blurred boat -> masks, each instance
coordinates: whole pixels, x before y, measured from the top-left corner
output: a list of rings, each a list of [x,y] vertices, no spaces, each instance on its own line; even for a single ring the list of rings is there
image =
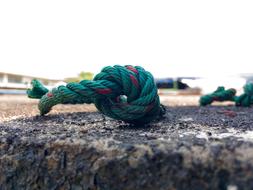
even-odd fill
[[[22,90],[8,89],[0,89],[0,95],[9,94],[18,95],[22,95],[26,94],[26,90]]]
[[[61,80],[49,79],[38,77],[29,76],[17,74],[2,72],[0,72],[0,94],[25,94],[27,89],[31,87],[31,81],[36,78],[37,79],[41,81],[46,87],[50,89],[58,85],[63,84]]]

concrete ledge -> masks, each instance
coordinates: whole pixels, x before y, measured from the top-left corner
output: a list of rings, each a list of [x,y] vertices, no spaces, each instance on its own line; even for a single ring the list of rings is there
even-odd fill
[[[163,120],[152,123],[147,126],[133,126],[105,117],[98,113],[70,113],[50,115],[43,117],[31,117],[2,122],[0,126],[0,189],[74,189],[97,190],[151,190],[158,189],[162,190],[187,189],[199,190],[208,189],[226,189],[230,190],[253,189],[253,139],[252,132],[253,110],[248,108],[222,107],[215,106],[202,108],[187,106],[189,107],[175,107],[167,108],[167,114]]]

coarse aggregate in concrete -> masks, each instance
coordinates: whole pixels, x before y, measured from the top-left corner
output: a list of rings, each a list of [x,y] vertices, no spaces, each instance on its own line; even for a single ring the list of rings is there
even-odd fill
[[[60,105],[55,107],[51,113],[45,116],[38,116],[37,105],[38,100],[30,100],[20,96],[1,96],[0,101],[0,189],[75,189],[98,190],[150,190],[159,189],[163,190],[186,189],[200,190],[207,189],[235,190],[244,189],[253,189],[253,108],[238,108],[231,105],[218,105],[203,107],[197,107],[198,96],[185,97],[161,97],[162,102],[166,105],[167,113],[162,119],[143,126],[135,126],[103,116],[91,105]]]

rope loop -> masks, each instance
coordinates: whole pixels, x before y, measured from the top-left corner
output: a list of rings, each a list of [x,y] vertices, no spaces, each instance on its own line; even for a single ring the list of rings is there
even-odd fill
[[[123,66],[116,65],[112,67],[110,66],[103,68],[101,72],[95,76],[93,80],[84,80],[78,83],[70,83],[65,86],[60,86],[49,91],[37,80],[32,81],[33,88],[27,90],[28,97],[40,99],[39,108],[41,115],[47,114],[52,108],[54,106],[58,104],[71,104],[94,103],[98,110],[105,115],[118,120],[122,120],[129,123],[148,123],[162,116],[165,112],[165,108],[161,105],[154,80],[152,74],[142,68],[143,67],[129,65]]]

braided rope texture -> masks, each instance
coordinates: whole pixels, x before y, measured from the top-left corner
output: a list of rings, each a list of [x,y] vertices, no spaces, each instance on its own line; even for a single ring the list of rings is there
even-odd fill
[[[146,71],[141,66],[130,66],[132,65],[122,66],[116,65],[112,67],[110,66],[103,68],[101,72],[95,76],[93,80],[84,80],[78,83],[69,83],[65,86],[60,86],[49,91],[37,80],[33,80],[32,83],[33,88],[27,90],[28,97],[33,98],[40,99],[39,105],[38,105],[41,115],[47,114],[52,108],[54,106],[58,104],[79,104],[88,103],[86,104],[94,103],[97,109],[105,115],[115,119],[124,121],[130,123],[148,123],[165,115],[165,110],[164,106],[160,104],[160,102],[153,76],[150,72]]]
[[[230,101],[235,102],[235,104],[236,106],[249,107],[253,104],[253,83],[249,83],[244,86],[244,92],[242,95],[238,96],[236,96],[236,91],[235,89],[231,89],[225,90],[225,88],[221,86],[222,87],[219,87],[212,93],[205,95],[200,98],[199,102],[201,106],[205,106],[211,104],[215,101],[220,101],[218,102],[226,101]]]

